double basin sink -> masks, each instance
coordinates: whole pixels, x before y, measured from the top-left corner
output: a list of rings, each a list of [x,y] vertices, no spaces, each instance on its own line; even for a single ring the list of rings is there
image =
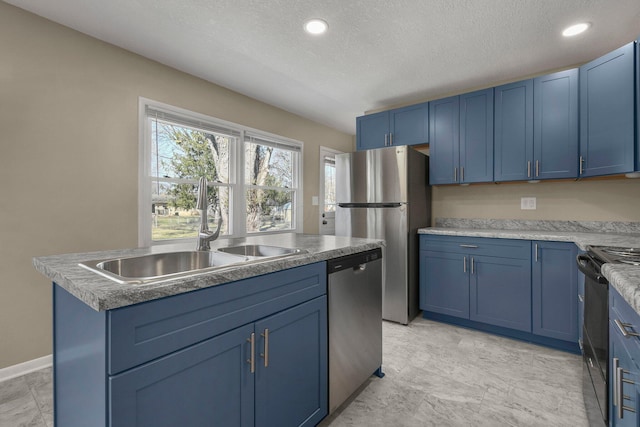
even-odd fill
[[[142,284],[207,272],[231,266],[235,266],[299,254],[306,253],[306,250],[265,245],[241,245],[221,248],[210,251],[186,251],[162,253],[131,257],[88,261],[80,263],[81,266],[122,284]]]

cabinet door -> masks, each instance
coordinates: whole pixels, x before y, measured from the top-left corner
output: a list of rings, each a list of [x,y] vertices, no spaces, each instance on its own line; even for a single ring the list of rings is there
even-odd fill
[[[495,151],[494,178],[496,182],[505,181],[527,180],[532,178],[533,140],[533,80],[527,80],[495,87],[495,125],[494,129]]]
[[[537,179],[576,178],[578,174],[578,68],[534,78],[534,164],[532,174]]]
[[[255,323],[256,334],[259,338],[256,352],[259,356],[257,363],[255,392],[256,400],[256,426],[314,426],[327,415],[328,403],[328,377],[327,300],[324,296],[284,311]]]
[[[109,382],[110,414],[110,426],[161,427],[218,425],[225,426],[252,426],[254,422],[254,377],[246,360],[250,358],[250,346],[248,339],[254,331],[253,325],[247,325],[205,341],[110,378]]]
[[[467,319],[469,318],[469,256],[461,253],[446,253],[434,251],[420,251],[420,309]]]
[[[639,383],[638,372],[638,368],[634,360],[634,355],[630,350],[633,346],[628,346],[628,340],[624,338],[615,324],[611,320],[609,323],[610,346],[609,373],[609,421],[611,427],[623,427],[632,426],[637,427],[640,421],[639,417],[640,411],[638,387]],[[628,409],[621,409],[621,404]],[[618,367],[623,369],[618,373]]]
[[[513,259],[483,256],[472,256],[470,270],[470,319],[476,321],[498,326],[530,332],[531,328],[531,267],[529,259]]]
[[[533,325],[532,332],[537,335],[573,342],[578,341],[578,301],[577,297],[578,291],[577,275],[578,271],[576,264],[577,248],[573,243],[541,241],[534,241],[533,246],[533,268],[532,293]]]
[[[415,105],[401,108],[390,111],[390,145],[417,145],[429,143],[429,136],[428,132],[429,126],[429,110],[428,103]]]
[[[493,132],[494,127],[493,118],[493,88],[461,95],[460,96],[460,182],[466,183],[483,182],[492,182],[494,173]]]
[[[356,121],[357,127],[357,150],[363,150],[385,147],[388,143],[389,133],[389,111],[383,111],[383,112],[357,117]]]
[[[580,152],[582,164],[582,176],[595,176],[631,172],[634,168],[634,57],[634,43],[630,43],[606,55],[580,67]]]
[[[459,96],[452,97],[429,102],[429,118],[430,122],[429,126],[430,156],[430,185],[443,184],[447,184],[459,182]]]

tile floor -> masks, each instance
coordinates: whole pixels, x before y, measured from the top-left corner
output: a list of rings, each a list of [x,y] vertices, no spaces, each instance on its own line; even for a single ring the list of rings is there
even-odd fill
[[[582,398],[581,385],[582,365],[578,356],[492,335],[417,318],[408,327],[387,322],[383,323],[384,349],[383,380],[373,377],[349,403],[321,423],[321,427],[360,426],[374,427],[445,426],[566,426],[571,427],[588,426]],[[24,426],[53,427],[51,372],[48,368],[0,383],[0,427]]]

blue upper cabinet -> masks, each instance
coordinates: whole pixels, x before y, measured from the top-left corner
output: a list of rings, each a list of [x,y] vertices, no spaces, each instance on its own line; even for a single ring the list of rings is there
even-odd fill
[[[415,105],[358,117],[356,118],[357,130],[357,150],[363,150],[381,148],[386,146],[409,145],[418,145],[428,143],[429,112],[428,103],[423,103]]]
[[[390,117],[390,128],[389,145],[419,145],[429,143],[429,110],[428,103],[422,103],[389,111]]]
[[[533,80],[530,79],[501,86],[495,88],[495,120],[494,139],[495,143],[494,170],[494,178],[496,182],[503,181],[512,181],[533,179],[533,105]]]
[[[494,92],[493,88],[460,95],[460,147],[459,152],[460,174],[460,183],[493,182],[494,166],[494,154],[493,150],[494,130],[493,120]]]
[[[533,161],[531,174],[536,179],[577,178],[578,171],[578,69],[572,69],[539,77],[534,79],[534,142]]]
[[[624,173],[633,171],[635,158],[634,145],[635,130],[634,125],[635,116],[634,63],[635,44],[633,42],[580,67],[580,176],[592,176]]]
[[[430,185],[455,183],[459,182],[459,96],[446,98],[430,102],[429,111],[430,123],[429,127],[430,153]]]
[[[388,145],[389,131],[389,112],[387,111],[378,113],[362,116],[356,118],[357,130],[357,150],[364,150],[383,147]]]

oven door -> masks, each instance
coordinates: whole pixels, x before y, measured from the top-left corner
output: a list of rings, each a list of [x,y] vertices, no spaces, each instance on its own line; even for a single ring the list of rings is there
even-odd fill
[[[587,372],[583,375],[586,384],[583,384],[585,395],[585,403],[587,407],[592,406],[594,394],[599,406],[602,419],[606,422],[608,418],[608,400],[607,396],[608,386],[608,341],[609,337],[608,318],[608,281],[600,273],[600,264],[589,253],[578,255],[577,261],[578,267],[585,277],[584,315],[583,334],[583,350],[584,368]]]

